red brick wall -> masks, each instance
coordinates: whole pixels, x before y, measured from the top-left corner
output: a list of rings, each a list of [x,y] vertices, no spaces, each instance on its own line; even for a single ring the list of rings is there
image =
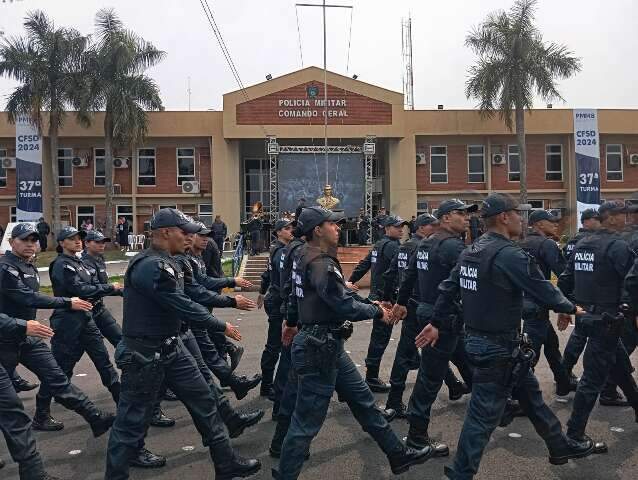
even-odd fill
[[[419,144],[416,148],[417,152],[426,154],[427,161],[425,165],[417,165],[417,191],[438,191],[457,190],[461,191],[466,190],[481,190],[486,188],[485,183],[468,183],[468,162],[467,145],[447,145],[448,183],[430,183],[430,168],[431,164],[430,155],[430,144]],[[431,144],[433,145],[444,146],[444,144]]]
[[[323,84],[315,82],[310,82],[239,104],[236,108],[237,125],[324,125],[323,106],[315,107],[315,98],[308,98],[307,87],[311,85],[315,86],[320,90],[316,99],[322,100],[324,96]],[[392,108],[390,104],[366,97],[343,89],[328,85],[328,101],[346,99],[346,107],[328,106],[328,110],[347,111],[347,117],[328,117],[328,123],[332,125],[387,125],[392,124]],[[311,117],[279,117],[279,110],[312,110],[317,111],[317,116]],[[280,106],[280,100],[288,100],[290,99],[301,99],[310,101],[310,107],[298,106],[291,107],[285,106]]]
[[[600,151],[601,188],[627,188],[638,192],[638,166],[633,166],[629,164],[629,156],[632,154],[638,154],[638,142],[630,143],[626,143],[611,141],[608,142],[601,140]],[[614,144],[622,143],[623,161],[623,181],[607,181],[606,168],[606,144]],[[606,194],[605,199],[610,199],[613,197]]]

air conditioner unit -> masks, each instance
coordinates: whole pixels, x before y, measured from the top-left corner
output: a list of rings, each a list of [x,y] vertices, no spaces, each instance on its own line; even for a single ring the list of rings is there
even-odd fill
[[[129,168],[129,158],[125,157],[115,157],[113,160],[113,167],[117,169],[124,169]]]
[[[505,154],[496,153],[492,155],[492,164],[495,165],[503,165],[506,163]]]
[[[638,154],[631,154],[629,157],[629,164],[633,166],[634,166],[638,165]]]
[[[419,165],[425,165],[426,163],[426,154],[424,153],[417,153],[416,156],[416,164]]]
[[[121,184],[113,184],[113,194],[116,195],[120,195],[121,193]]]
[[[182,193],[199,193],[200,189],[200,183],[197,181],[183,181],[181,187],[182,185]]]
[[[73,167],[78,168],[83,168],[88,166],[88,158],[86,157],[73,157],[72,162]]]
[[[2,158],[1,163],[3,169],[15,169],[16,167],[16,158],[14,157],[6,157]]]

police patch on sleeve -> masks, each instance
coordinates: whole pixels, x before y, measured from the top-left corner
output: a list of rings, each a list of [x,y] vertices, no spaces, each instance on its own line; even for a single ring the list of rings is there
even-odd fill
[[[160,264],[160,268],[167,272],[167,273],[173,277],[175,277],[175,270],[168,264],[164,262],[161,262]]]
[[[76,269],[72,266],[68,264],[65,264],[64,267],[64,269],[67,269],[73,272],[76,272]]]
[[[14,276],[17,277],[19,277],[19,273],[18,270],[12,267],[8,266],[5,270]]]

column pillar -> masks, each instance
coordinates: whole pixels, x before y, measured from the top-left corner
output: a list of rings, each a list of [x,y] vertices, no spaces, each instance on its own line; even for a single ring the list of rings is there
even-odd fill
[[[228,228],[229,232],[235,232],[239,231],[241,216],[241,200],[240,181],[241,167],[239,141],[235,140],[226,140],[222,138],[212,138],[211,160],[212,188],[213,215],[221,215]]]
[[[410,135],[400,139],[388,139],[388,164],[386,170],[386,174],[388,179],[385,183],[388,187],[387,198],[389,199],[387,206],[390,212],[409,220],[416,212],[417,197],[416,176],[416,143],[414,135]]]

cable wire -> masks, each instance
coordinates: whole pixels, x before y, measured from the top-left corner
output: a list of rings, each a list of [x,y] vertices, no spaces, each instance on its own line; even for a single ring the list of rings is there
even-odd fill
[[[348,74],[349,70],[350,50],[351,44],[352,32],[353,14],[354,8],[350,9],[351,14],[350,19],[350,23],[348,41],[347,53],[346,74]]]
[[[299,6],[295,5],[296,20],[297,22],[298,38],[299,50],[301,62],[301,67],[303,68],[304,66],[301,37],[298,11],[298,7]]]

